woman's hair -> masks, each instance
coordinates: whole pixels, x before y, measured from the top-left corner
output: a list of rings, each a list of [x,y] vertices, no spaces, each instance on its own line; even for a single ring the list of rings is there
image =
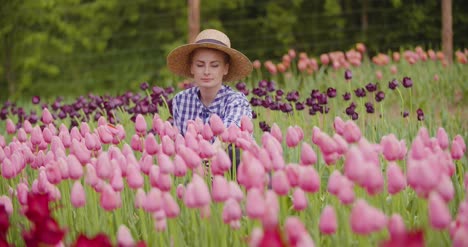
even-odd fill
[[[216,49],[208,48],[198,48],[194,50],[190,53],[189,58],[189,64],[192,64],[193,60],[193,57],[197,50],[198,51],[200,49],[206,49],[218,52],[223,54],[224,58],[225,65],[226,64],[230,64],[230,56],[226,53],[222,51]]]

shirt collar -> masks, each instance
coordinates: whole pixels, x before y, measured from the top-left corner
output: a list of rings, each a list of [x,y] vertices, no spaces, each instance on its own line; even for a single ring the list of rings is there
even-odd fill
[[[217,93],[217,94],[215,98],[209,107],[206,108],[212,108],[218,105],[222,100],[226,94],[229,90],[230,89],[229,86],[224,85],[223,84]],[[196,93],[198,102],[203,106],[204,106],[200,98],[200,90],[197,86],[196,88]]]

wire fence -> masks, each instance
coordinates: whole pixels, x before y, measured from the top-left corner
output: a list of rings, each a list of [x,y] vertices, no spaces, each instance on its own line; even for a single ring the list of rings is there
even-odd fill
[[[356,38],[342,39],[322,38],[320,37],[333,35],[345,37],[366,37],[370,40],[389,40],[388,34],[395,30],[407,30],[409,27],[401,26],[391,21],[392,16],[397,14],[395,9],[389,8],[367,8],[368,23],[364,29],[361,22],[362,14],[362,9],[351,9],[345,10],[338,14],[317,13],[305,14],[296,17],[302,27],[306,27],[303,32],[294,32],[295,41],[290,47],[299,51],[310,52],[311,46],[315,52],[309,55],[317,58],[321,53],[336,50],[347,50],[356,44]],[[170,44],[147,43],[140,46],[120,47],[100,52],[82,52],[71,55],[51,56],[45,58],[53,63],[66,64],[80,64],[74,74],[63,71],[60,75],[50,81],[60,84],[64,82],[80,84],[86,82],[98,80],[95,76],[103,71],[115,72],[114,78],[119,79],[121,72],[137,73],[141,71],[153,70],[157,74],[160,67],[165,65],[165,60],[167,53],[167,48],[161,48]],[[283,43],[273,43],[269,41],[277,39],[277,33],[273,32],[265,33],[252,30],[250,34],[241,38],[236,38],[232,45],[247,54],[261,54],[286,53],[287,49]],[[140,23],[157,22],[157,33],[173,32],[176,20],[180,18],[181,13],[187,13],[186,9],[161,13],[145,13],[139,17]],[[150,40],[156,31],[144,24],[135,26],[135,32],[112,33],[112,41],[116,43],[124,43],[129,40]],[[230,18],[220,23],[225,30],[235,30],[255,26],[260,29],[265,19],[255,16],[251,18],[237,19]],[[407,47],[420,45],[430,48],[440,48],[440,36],[432,39],[420,38],[415,38],[409,34],[397,37],[402,39]],[[468,44],[467,35],[460,33],[466,28],[454,26],[454,40],[463,45]],[[387,52],[391,50],[399,50],[402,46],[397,42],[389,42],[381,46],[382,52]],[[349,20],[354,19],[353,24],[345,27],[333,24],[335,20]],[[326,29],[315,27],[322,19],[327,19],[330,26]],[[250,56],[251,59],[267,59],[280,60],[281,56],[271,57],[262,57]],[[201,27],[207,27],[212,21],[202,19]],[[130,7],[138,4],[129,1],[121,4]],[[265,2],[255,1],[256,8]],[[220,6],[219,11],[229,11]],[[292,26],[291,34],[298,27]],[[370,4],[379,0],[369,0]],[[67,7],[63,7],[63,11],[68,11]]]

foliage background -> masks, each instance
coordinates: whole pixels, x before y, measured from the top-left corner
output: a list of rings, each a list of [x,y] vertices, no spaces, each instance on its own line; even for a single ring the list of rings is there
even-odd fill
[[[4,0],[0,6],[0,100],[27,99],[33,95],[44,97],[73,96],[91,93],[100,94],[107,93],[111,94],[137,89],[140,82],[147,81],[153,85],[174,85],[179,78],[174,78],[165,67],[165,57],[171,49],[187,41],[187,0],[136,0],[132,1],[116,0]],[[291,0],[201,0],[201,28],[216,28],[226,32],[230,36],[233,46],[252,59],[279,59],[290,48],[306,52],[314,58],[325,52],[350,49],[357,41],[367,44],[369,56],[379,52],[386,52],[415,47],[419,45],[426,49],[441,50],[441,1],[437,0]],[[468,48],[468,7],[464,0],[453,0],[454,50]]]

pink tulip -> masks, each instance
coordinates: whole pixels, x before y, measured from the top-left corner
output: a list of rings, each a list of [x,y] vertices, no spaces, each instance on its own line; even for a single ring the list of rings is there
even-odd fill
[[[145,139],[144,146],[145,151],[150,155],[154,155],[158,153],[160,148],[153,134],[151,133],[149,133],[146,137]],[[133,141],[133,138],[132,139]]]
[[[237,176],[237,180],[240,184],[245,186],[248,189],[255,187],[260,188],[264,186],[264,182],[265,170],[260,162],[249,152],[246,151],[242,153],[241,161],[238,168]]]
[[[155,226],[156,231],[158,232],[162,232],[166,230],[167,226],[167,222],[165,218],[158,220],[156,220],[154,224]]]
[[[343,132],[343,136],[345,140],[349,143],[353,143],[358,142],[361,138],[361,131],[355,122],[351,120],[349,120],[345,122],[345,124]]]
[[[466,150],[466,145],[462,136],[460,135],[456,135],[453,140],[453,142],[457,142],[461,148],[464,153]]]
[[[121,205],[121,201],[120,194],[114,191],[110,185],[104,185],[104,187],[100,195],[100,203],[102,208],[107,211],[112,211],[120,207]]]
[[[176,189],[176,193],[178,198],[181,199],[183,198],[185,191],[185,187],[181,184],[179,184]]]
[[[278,125],[275,123],[273,123],[271,127],[271,132],[270,132],[273,137],[280,143],[282,142],[282,132]]]
[[[163,136],[164,134],[164,122],[156,112],[152,120],[152,128],[159,136]]]
[[[147,125],[146,121],[143,116],[144,115],[139,114],[136,116],[135,123],[135,129],[138,134],[138,135],[143,136],[145,134],[146,134],[147,129]]]
[[[145,204],[146,199],[146,195],[144,190],[142,189],[144,188],[138,188],[135,195],[134,204],[135,208],[143,208]]]
[[[222,202],[226,201],[229,197],[230,195],[229,186],[228,182],[223,176],[215,175],[213,179],[212,192],[212,197],[215,202]]]
[[[83,138],[80,133],[78,128],[75,125],[70,131],[70,135],[72,139],[74,139],[78,141],[81,141]]]
[[[345,123],[341,118],[337,116],[336,118],[335,116],[334,122],[334,126],[333,124],[336,133],[341,136],[342,136],[344,131]]]
[[[358,147],[354,146],[352,146],[348,151],[345,156],[344,169],[344,174],[351,180],[357,182],[365,180],[366,172],[366,166],[370,164],[367,164],[363,159],[362,154]]]
[[[71,153],[76,156],[76,157],[80,162],[81,164],[85,164],[89,162],[91,157],[91,155],[90,151],[86,149],[86,148],[82,143],[75,139],[72,139],[72,141],[70,149],[70,153]]]
[[[231,164],[230,158],[224,150],[218,150],[213,158],[211,162],[211,168],[212,174],[217,175],[223,175],[225,171],[229,171]]]
[[[454,140],[452,143],[451,150],[451,155],[454,160],[460,160],[463,156],[464,152],[463,150],[463,146],[458,142]]]
[[[27,203],[27,196],[29,191],[27,183],[21,182],[16,186],[16,195],[18,199],[18,202],[22,205],[26,205]]]
[[[279,195],[285,195],[289,192],[290,186],[289,182],[285,173],[283,170],[278,170],[273,174],[272,181],[272,187],[275,192]]]
[[[113,170],[113,175],[110,181],[110,184],[114,191],[118,192],[122,191],[124,187],[124,183],[120,168],[118,168]]]
[[[445,130],[444,128],[439,128],[437,132],[437,140],[440,147],[444,150],[448,148],[449,144],[449,140],[448,135]]]
[[[252,120],[247,116],[245,115],[241,117],[241,130],[249,133],[253,133],[253,125]]]
[[[394,161],[400,158],[401,148],[401,146],[399,142],[394,134],[388,134],[390,135],[383,136],[380,145],[381,145],[383,154],[385,158],[389,161]]]
[[[174,176],[179,177],[183,177],[185,176],[187,171],[187,167],[184,160],[180,155],[176,154],[174,157],[173,163],[174,165]]]
[[[213,132],[214,136],[218,136],[222,134],[224,132],[225,128],[224,124],[222,120],[218,115],[215,114],[211,115],[211,116],[209,121],[212,132]]]
[[[306,167],[301,167],[299,178],[299,187],[303,190],[310,193],[314,193],[318,191],[320,187],[320,178],[317,172],[313,166],[304,166]]]
[[[309,144],[305,142],[302,143],[301,158],[301,164],[304,165],[314,165],[317,161],[317,157],[315,152]]]
[[[308,200],[306,195],[304,191],[300,188],[296,188],[293,193],[293,206],[295,210],[300,211],[306,209],[308,204]]]
[[[129,229],[124,225],[120,225],[118,229],[117,236],[117,242],[119,247],[131,247],[135,246],[135,242],[133,238]]]
[[[453,239],[452,246],[455,247],[464,247],[468,246],[468,228],[464,226],[458,228],[454,234]]]
[[[203,139],[201,141],[200,139],[199,145],[200,149],[199,150],[199,154],[200,158],[205,159],[211,159],[216,153],[215,147],[209,142]]]
[[[342,180],[343,176],[341,174],[339,170],[334,170],[330,176],[328,182],[327,189],[330,193],[334,195],[338,195],[339,192],[342,187]]]
[[[448,227],[451,221],[451,215],[449,209],[447,205],[439,195],[439,194],[433,192],[429,194],[428,205],[429,219],[433,228],[438,229],[444,229]]]
[[[51,163],[47,165],[46,164],[46,169],[45,171],[47,176],[47,180],[51,183],[53,184],[57,184],[61,182],[62,178],[61,177],[60,167],[59,169],[58,163]]]
[[[202,132],[201,130],[202,137],[206,140],[210,140],[212,139],[214,135],[209,124],[204,124],[203,127]]]
[[[196,137],[198,135],[195,133],[187,132],[185,135],[185,146],[194,151],[195,151],[197,154],[200,148],[199,145],[199,143]]]
[[[384,180],[382,172],[380,167],[372,165],[367,165],[366,173],[365,177],[368,178],[361,181],[360,180],[360,185],[364,187],[370,195],[374,195],[382,191],[384,184]]]
[[[158,177],[156,181],[156,187],[160,189],[160,190],[165,192],[170,191],[172,185],[172,181],[171,176],[172,175],[164,173],[160,172]]]
[[[141,188],[142,187],[144,183],[144,179],[141,173],[139,168],[136,165],[132,164],[128,164],[126,174],[127,182],[130,188],[135,189]]]
[[[143,150],[143,145],[142,141],[141,141],[139,136],[136,134],[134,134],[131,139],[131,143],[130,144],[131,148],[135,151],[142,152]]]
[[[197,204],[199,208],[210,204],[211,202],[211,198],[208,187],[205,182],[199,175],[195,174],[194,173],[192,180],[193,188],[193,192],[195,196],[196,206]]]
[[[71,146],[72,140],[70,135],[68,131],[60,131],[59,135],[57,136],[60,138],[61,142],[65,148],[69,148]]]
[[[28,137],[27,134],[23,128],[19,128],[21,129],[18,129],[17,135],[18,141],[22,142],[22,143],[27,141]]]
[[[30,136],[31,143],[35,146],[37,146],[43,141],[42,132],[39,126],[35,126],[37,127],[34,127],[31,133],[31,138]]]
[[[143,153],[143,154],[139,162],[138,162],[140,170],[145,174],[149,174],[150,168],[154,165],[153,162],[153,156],[150,155],[146,153]]]
[[[33,128],[32,125],[29,120],[25,119],[27,120],[24,120],[23,125],[23,127],[26,133],[29,134],[30,134]]]
[[[349,186],[346,186],[340,189],[337,196],[341,203],[347,205],[353,203],[355,199],[355,195],[353,185]],[[345,177],[343,178],[347,180],[347,178]]]
[[[162,194],[163,205],[163,209],[165,213],[165,215],[169,218],[176,218],[180,213],[180,209],[178,204],[174,199],[170,193],[166,192]]]
[[[72,154],[71,154],[67,157],[68,171],[69,177],[72,179],[77,179],[81,178],[83,174],[83,170],[82,166],[76,157]]]
[[[233,221],[239,221],[242,216],[242,211],[240,206],[238,202],[232,198],[227,200],[224,206],[222,215],[224,223],[228,224],[229,223]]]
[[[85,180],[86,184],[87,184],[93,187],[97,185],[99,183],[99,179],[96,173],[94,166],[90,164],[87,164],[86,167],[86,173]]]
[[[164,153],[169,156],[171,156],[175,154],[175,147],[174,142],[169,136],[163,135],[165,136],[162,136],[161,146],[163,153]]]
[[[84,189],[80,181],[75,181],[72,188],[70,198],[71,196],[71,201],[72,205],[76,208],[83,207],[86,203],[86,197]]]
[[[161,209],[162,209],[162,202],[163,204],[162,198],[162,194],[160,190],[156,188],[151,188],[149,192],[147,193],[146,198],[144,202],[143,207],[147,212],[156,212]]]
[[[111,178],[113,173],[112,170],[111,161],[109,160],[108,153],[106,152],[102,152],[98,157],[96,165],[96,174],[99,178],[104,179],[109,179]]]
[[[327,235],[336,233],[337,228],[337,221],[335,212],[334,208],[330,205],[328,205],[323,209],[319,222],[319,228],[322,233]]]
[[[240,187],[239,188],[239,184],[233,181],[229,181],[229,186],[230,196],[239,202],[243,200],[244,195]]]
[[[166,174],[173,174],[174,172],[174,165],[170,157],[164,154],[159,154],[158,157],[158,164],[160,168],[160,172]]]
[[[397,214],[393,214],[390,218],[388,222],[388,230],[390,234],[391,238],[393,238],[404,235],[406,233],[406,229],[405,224],[401,215]]]
[[[180,150],[178,153],[183,159],[184,160],[186,165],[191,169],[194,169],[201,165],[201,161],[202,163],[201,159],[197,153],[191,149],[183,146],[180,146]]]
[[[0,205],[3,206],[6,212],[9,216],[11,216],[13,212],[13,207],[12,203],[11,198],[5,195],[1,195],[3,196],[0,196]]]
[[[297,146],[301,139],[299,134],[297,130],[293,127],[291,126],[287,128],[286,141],[287,146],[291,148]]]
[[[300,242],[304,235],[307,235],[307,231],[300,219],[294,216],[291,216],[286,219],[284,226],[286,234],[288,241],[292,246],[296,246]]]
[[[391,194],[395,194],[399,192],[405,188],[406,186],[406,179],[398,164],[397,164],[393,162],[389,162],[387,169],[387,180],[388,192]]]
[[[455,192],[453,184],[451,178],[447,175],[443,175],[439,184],[436,189],[436,190],[443,200],[448,203],[450,201],[454,198]]]
[[[288,164],[285,168],[285,171],[288,178],[288,180],[291,186],[294,187],[299,185],[299,178],[301,171],[300,165],[291,163],[292,164]]]
[[[107,125],[103,125],[98,127],[97,128],[97,133],[99,137],[100,142],[105,143],[103,144],[108,144],[112,142],[113,138],[112,134],[109,129]]]
[[[3,162],[1,164],[1,173],[4,178],[10,179],[14,177],[15,177],[17,172],[15,167],[8,158],[4,158]]]
[[[261,217],[263,217],[265,210],[266,204],[261,190],[257,188],[253,188],[247,191],[247,193],[246,204],[245,204],[247,216],[251,218],[252,219],[261,219]]]
[[[42,115],[41,120],[43,123],[47,125],[53,122],[53,120],[54,120],[52,115],[49,111],[48,108],[44,108],[42,111]]]
[[[356,201],[356,202],[351,212],[350,221],[351,227],[354,233],[366,235],[382,229],[386,226],[387,222],[386,216],[382,212],[375,208],[367,204],[366,200],[360,199]]]

